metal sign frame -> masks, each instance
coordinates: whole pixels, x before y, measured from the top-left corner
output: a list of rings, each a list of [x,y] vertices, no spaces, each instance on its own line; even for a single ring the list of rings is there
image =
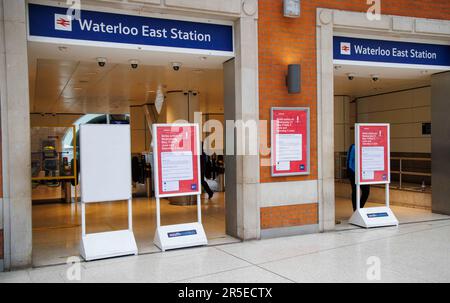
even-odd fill
[[[271,165],[271,177],[294,176],[309,175],[311,174],[310,155],[310,136],[311,138],[310,131],[310,107],[272,107],[271,110],[271,157],[270,161]],[[281,111],[279,110],[294,111],[301,111],[306,112],[307,117],[306,136],[305,136],[307,141],[306,148],[306,158],[307,156],[306,165],[306,170],[302,172],[298,172],[276,173],[274,167],[276,160],[276,151],[274,148],[274,133],[275,129],[274,120],[274,111]]]

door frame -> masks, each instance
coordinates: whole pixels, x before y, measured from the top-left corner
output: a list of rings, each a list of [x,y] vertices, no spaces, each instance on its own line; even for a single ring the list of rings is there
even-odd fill
[[[334,32],[365,35],[381,38],[392,37],[416,42],[450,44],[450,21],[390,15],[381,15],[380,20],[369,21],[366,13],[320,8],[316,8],[316,18],[317,79],[318,131],[318,170],[319,218],[319,227],[321,231],[335,230],[335,196],[334,163],[334,104],[333,37]]]

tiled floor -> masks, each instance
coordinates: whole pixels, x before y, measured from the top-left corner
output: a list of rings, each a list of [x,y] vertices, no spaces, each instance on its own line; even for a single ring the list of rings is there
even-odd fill
[[[450,219],[450,216],[438,214],[433,213],[429,210],[401,206],[391,205],[392,210],[401,224],[417,222],[429,221],[436,220]],[[348,220],[351,216],[353,212],[351,200],[340,198],[336,198],[336,221],[341,223],[336,225],[336,229],[356,229],[359,228],[348,224]],[[367,202],[365,207],[375,207],[380,206],[383,204]]]
[[[80,219],[80,207],[73,204],[42,204],[33,206],[33,266],[43,266],[64,263],[69,256],[78,256],[81,232]],[[133,223],[135,236],[138,245],[139,253],[150,253],[159,252],[158,248],[153,245],[153,239],[156,226],[155,201],[144,198],[133,199]],[[125,202],[94,204],[87,206],[87,233],[123,229],[127,228],[127,203]],[[202,199],[203,222],[210,245],[238,242],[234,238],[227,236],[225,232],[225,205],[223,193],[216,193],[212,200]],[[166,200],[161,201],[162,225],[190,222],[196,221],[196,206],[173,206]],[[450,217],[431,213],[427,210],[394,206],[392,208],[401,223],[419,222],[424,221],[446,219]],[[335,226],[337,230],[357,229],[359,228],[348,224],[348,219],[352,213],[351,201],[337,198],[336,203],[336,220],[341,223]],[[380,204],[367,203],[368,206],[376,206]]]
[[[79,256],[79,246],[81,235],[80,215],[81,209],[74,204],[43,204],[33,206],[33,266],[40,266],[64,263],[68,256]],[[87,205],[86,212],[87,232],[90,233],[123,229],[127,229],[127,202],[117,202]],[[144,198],[135,198],[133,202],[133,228],[140,253],[160,252],[158,248],[153,245],[153,239],[156,226],[155,201]],[[212,200],[202,199],[202,221],[211,245],[236,242],[237,240],[225,234],[225,214],[223,193],[215,193]],[[196,206],[173,206],[166,200],[161,200],[162,225],[192,222],[197,220]]]
[[[450,282],[450,220],[406,224],[394,227],[371,229],[359,229],[238,243],[211,247],[203,247],[105,260],[79,264],[81,275],[81,281],[72,281],[67,274],[75,272],[66,265],[55,266],[0,274],[0,283],[11,282],[397,282]],[[379,264],[374,268],[379,275],[373,275],[374,264]]]

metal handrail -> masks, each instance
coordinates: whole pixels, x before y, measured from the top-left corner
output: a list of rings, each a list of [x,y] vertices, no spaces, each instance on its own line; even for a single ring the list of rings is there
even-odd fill
[[[430,177],[433,175],[430,173],[419,172],[407,171],[403,171],[403,161],[418,161],[416,162],[423,161],[430,162],[433,160],[430,158],[406,157],[392,157],[389,159],[394,160],[398,160],[399,162],[399,170],[394,170],[396,171],[391,170],[391,174],[398,174],[399,176],[399,189],[402,189],[402,177],[403,175],[414,176],[425,176]],[[344,171],[348,170],[347,169],[345,164],[344,167],[342,163],[346,163],[347,154],[338,154],[339,164],[339,179],[344,179],[343,176],[343,171]],[[343,162],[342,159],[346,159]]]

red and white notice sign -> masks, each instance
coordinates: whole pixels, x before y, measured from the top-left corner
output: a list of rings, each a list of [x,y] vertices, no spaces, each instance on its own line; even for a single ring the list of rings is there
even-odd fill
[[[307,175],[310,171],[309,142],[310,138],[309,131],[310,127],[309,114],[309,108],[272,108],[271,113],[272,124],[271,131],[271,156],[272,176]]]
[[[389,137],[390,129],[389,124],[356,124],[355,134],[356,140],[356,159],[357,181],[360,184],[385,184],[390,183],[390,146]]]
[[[153,141],[155,180],[155,193],[156,197],[163,197],[193,195],[197,195],[201,194],[200,179],[200,155],[201,151],[200,146],[198,125],[194,124],[154,124],[153,129]]]

